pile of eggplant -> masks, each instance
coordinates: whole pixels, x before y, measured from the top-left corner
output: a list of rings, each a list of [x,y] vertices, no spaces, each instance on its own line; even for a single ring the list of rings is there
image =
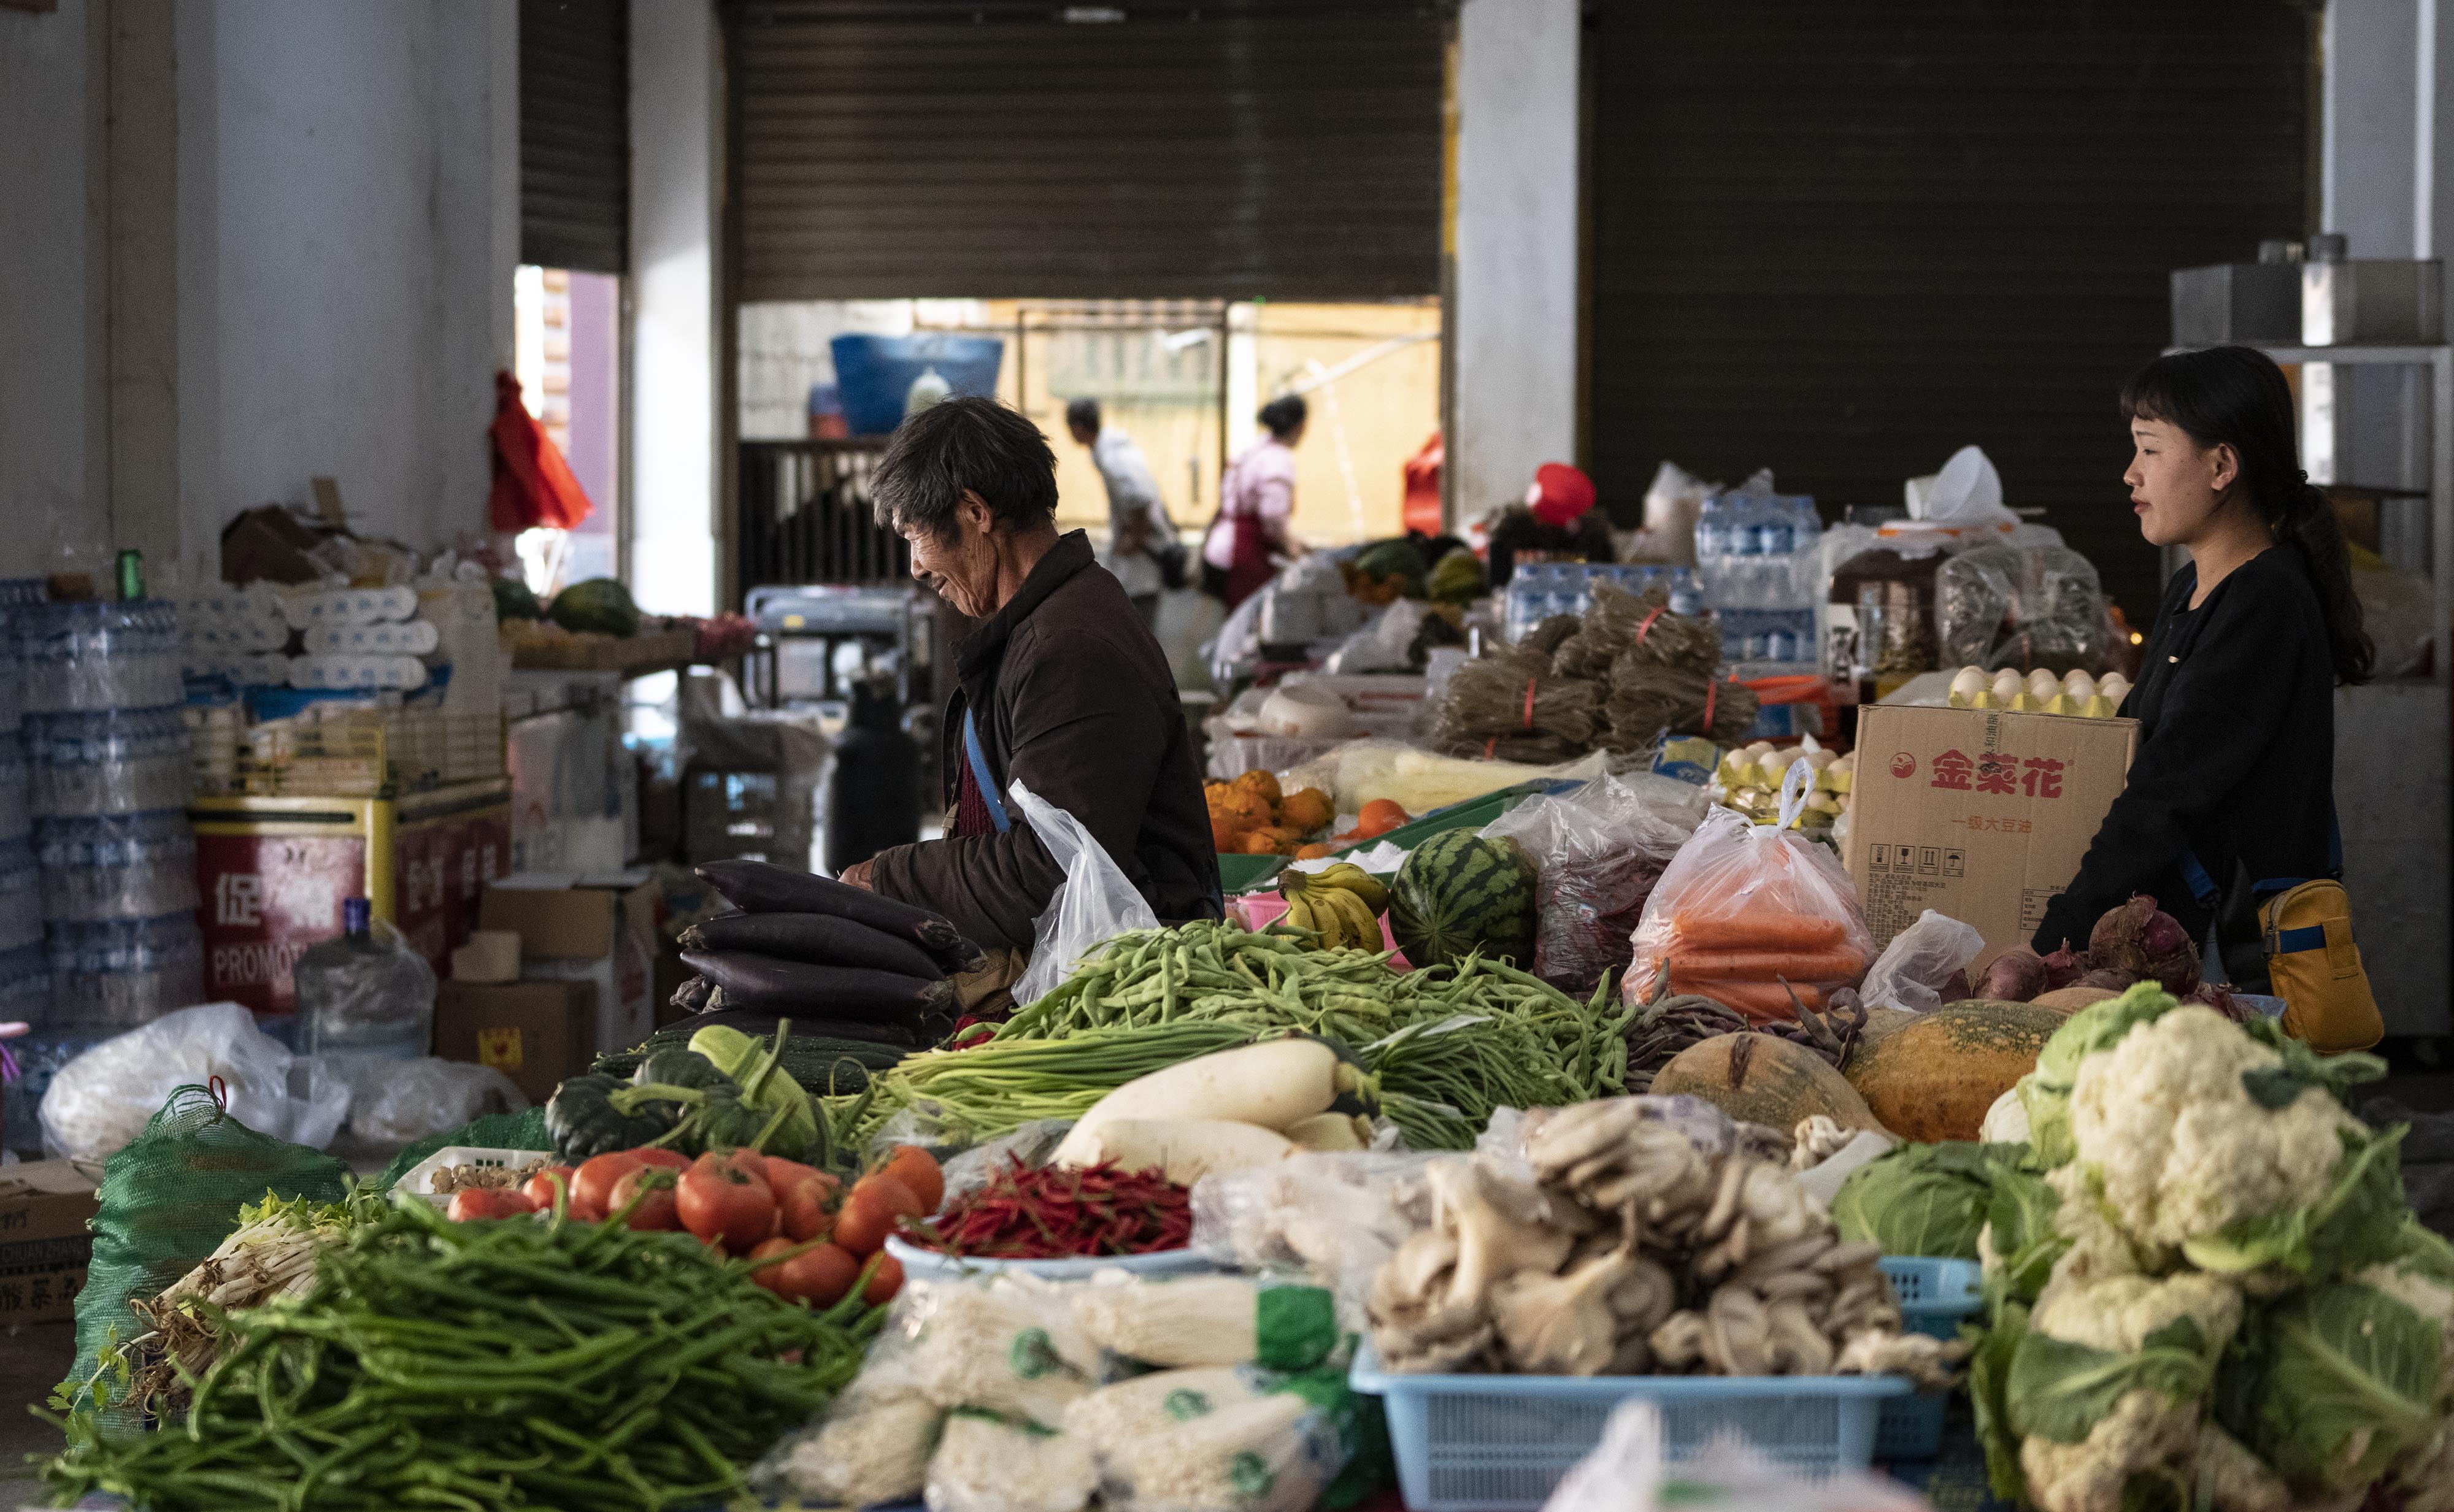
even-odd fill
[[[784,1017],[838,1037],[914,1046],[933,1042],[953,1030],[956,1001],[952,977],[986,964],[984,954],[941,916],[821,877],[754,860],[725,860],[699,865],[694,872],[735,908],[692,926],[679,937],[683,961],[695,975],[684,981],[672,1001],[690,1012]]]

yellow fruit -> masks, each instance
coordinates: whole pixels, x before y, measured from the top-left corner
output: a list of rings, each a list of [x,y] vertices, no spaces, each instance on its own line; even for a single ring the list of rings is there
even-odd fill
[[[1274,810],[1283,796],[1275,775],[1266,769],[1257,768],[1243,774],[1235,779],[1234,786],[1246,792],[1258,794]]]
[[[1284,796],[1279,802],[1280,820],[1284,827],[1307,834],[1320,830],[1334,821],[1335,814],[1331,799],[1318,789],[1305,788]]]

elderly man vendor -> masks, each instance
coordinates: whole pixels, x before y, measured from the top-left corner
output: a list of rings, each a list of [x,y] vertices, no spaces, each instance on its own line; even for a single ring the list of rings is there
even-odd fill
[[[913,575],[978,624],[958,651],[959,685],[943,722],[947,837],[890,849],[846,871],[842,879],[942,914],[994,956],[1009,982],[1033,943],[1035,924],[1064,875],[1009,798],[1016,783],[1083,822],[1164,922],[1218,917],[1221,906],[1216,855],[1191,738],[1167,659],[1115,576],[1100,568],[1085,533],[1056,531],[1055,456],[1044,435],[1022,414],[984,397],[950,399],[914,414],[899,427],[871,480],[878,516],[910,542]]]

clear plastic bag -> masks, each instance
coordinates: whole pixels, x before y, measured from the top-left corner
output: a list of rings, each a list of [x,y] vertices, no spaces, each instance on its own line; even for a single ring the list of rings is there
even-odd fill
[[[1061,983],[1080,958],[1121,933],[1159,927],[1149,903],[1076,817],[1041,799],[1017,781],[1010,787],[1010,797],[1066,877],[1036,921],[1031,963],[1012,991],[1016,1004],[1030,1004]]]
[[[1943,666],[2099,671],[2108,663],[2108,623],[2101,580],[2094,565],[2065,547],[2039,542],[1986,545],[1963,551],[1942,564],[1936,576],[1936,610]]]
[[[1568,794],[1531,797],[1482,829],[1483,837],[1512,838],[1536,861],[1538,917],[1534,974],[1576,998],[1590,997],[1606,973],[1624,970],[1632,955],[1634,927],[1667,864],[1694,831],[1706,806],[1701,789],[1649,774],[1599,777]]]
[[[1644,907],[1623,992],[1632,1000],[1648,1000],[1665,974],[1672,992],[1707,996],[1758,1021],[1783,1020],[1793,1016],[1792,997],[1809,1008],[1821,1008],[1834,991],[1861,980],[1875,952],[1851,879],[1829,849],[1789,829],[1802,809],[1814,770],[1802,759],[1793,763],[1783,782],[1777,824],[1759,826],[1728,808],[1713,808],[1671,862]]]
[[[752,1489],[784,1502],[807,1502],[854,1508],[915,1500],[923,1492],[930,1459],[938,1441],[946,1412],[919,1391],[908,1369],[908,1349],[890,1336],[873,1341],[860,1375],[812,1423],[777,1442],[748,1473]]]
[[[309,1058],[294,1088],[292,1054],[255,1027],[253,1016],[239,1004],[225,1002],[188,1007],[91,1048],[58,1070],[39,1110],[46,1156],[101,1160],[134,1139],[175,1089],[217,1079],[223,1085],[226,1113],[259,1134],[317,1149],[328,1146],[347,1116],[352,1097],[347,1082]]]
[[[1867,1008],[1889,1007],[1923,1014],[1966,994],[1964,971],[1984,951],[1983,936],[1974,927],[1928,908],[1914,924],[1897,935],[1868,970],[1859,994]],[[1961,990],[1946,997],[1956,979]]]
[[[312,1052],[335,1054],[372,1053],[395,1058],[402,1044],[418,1054],[432,1041],[437,979],[432,967],[389,920],[372,918],[364,934],[348,934],[319,943],[301,956],[292,969],[302,1046]]]
[[[1088,1503],[1098,1487],[1098,1474],[1089,1448],[1066,1434],[1037,1425],[1015,1425],[990,1414],[960,1409],[950,1414],[927,1471],[923,1499],[930,1512],[1076,1512]]]
[[[1691,1455],[1681,1454],[1672,1469],[1672,1446],[1657,1404],[1635,1399],[1619,1405],[1607,1420],[1599,1445],[1559,1482],[1542,1512],[1665,1512],[1671,1508],[1710,1507],[1716,1512],[1922,1512],[1930,1503],[1895,1481],[1864,1471],[1842,1471],[1812,1481],[1768,1458],[1740,1437],[1725,1430]]]
[[[1330,1357],[1342,1341],[1330,1291],[1318,1286],[1268,1281],[1246,1276],[1138,1277],[1119,1271],[1102,1273],[1072,1291],[1073,1318],[1086,1339],[1108,1354],[1139,1365],[1174,1368],[1257,1363],[1273,1370],[1309,1370]]]
[[[1342,1325],[1357,1332],[1365,1326],[1365,1303],[1374,1275],[1403,1240],[1430,1220],[1430,1197],[1421,1173],[1439,1155],[1419,1153],[1300,1154],[1273,1164],[1207,1176],[1195,1185],[1191,1198],[1194,1224],[1189,1247],[1247,1270],[1296,1269],[1335,1294]]]
[[[1025,1167],[1036,1169],[1046,1163],[1072,1127],[1071,1119],[1037,1119],[1019,1126],[1008,1134],[982,1142],[941,1160],[944,1195],[947,1201],[986,1185],[994,1173],[1006,1167],[1009,1158],[1019,1159]],[[915,1141],[898,1139],[882,1146],[873,1141],[872,1153],[880,1153],[894,1144]],[[941,1123],[935,1128],[941,1139],[947,1130]],[[902,1115],[890,1116],[890,1125]]]
[[[357,1058],[340,1069],[352,1085],[350,1129],[353,1138],[372,1145],[398,1147],[466,1124],[484,1115],[522,1113],[532,1105],[525,1094],[498,1069],[423,1056],[412,1059]]]
[[[1006,1272],[984,1280],[913,1280],[897,1295],[886,1332],[873,1351],[869,1367],[905,1376],[918,1393],[944,1409],[972,1408],[1055,1428],[1068,1405],[1088,1391],[1097,1376],[1100,1354],[1073,1320],[1070,1299],[1062,1288],[1026,1275]]]
[[[1103,1446],[1099,1456],[1101,1506],[1111,1512],[1301,1512],[1316,1505],[1353,1457],[1358,1440],[1356,1405],[1338,1372],[1304,1377],[1304,1390],[1280,1389],[1186,1417],[1158,1431],[1119,1438]]]

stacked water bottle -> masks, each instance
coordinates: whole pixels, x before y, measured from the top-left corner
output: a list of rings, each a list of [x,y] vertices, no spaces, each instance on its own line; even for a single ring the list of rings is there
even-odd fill
[[[1714,610],[1722,632],[1724,660],[1731,663],[1791,665],[1812,662],[1817,655],[1817,621],[1820,589],[1820,522],[1812,497],[1772,494],[1769,474],[1760,474],[1743,488],[1708,498],[1697,525],[1697,557],[1705,603]]]
[[[182,704],[181,656],[175,614],[165,600],[138,599],[36,604],[13,629],[23,669],[33,823],[30,858],[38,872],[55,1025],[88,1035],[121,1033],[203,998],[203,944],[195,917],[194,837],[184,814],[192,780]]]
[[[84,1042],[67,1042],[53,1029],[48,966],[40,910],[33,898],[39,881],[30,847],[30,773],[21,734],[22,713],[19,666],[12,633],[29,607],[41,602],[44,588],[38,579],[0,579],[0,1021],[23,1021],[36,1026],[30,1035],[3,1042],[14,1075],[6,1099],[6,1125],[0,1128],[0,1143],[22,1152],[38,1151],[39,1138],[33,1110],[51,1076]]]
[[[1604,583],[1635,595],[1659,585],[1669,595],[1673,613],[1695,614],[1703,606],[1697,575],[1692,569],[1653,564],[1530,563],[1517,566],[1511,575],[1505,596],[1504,631],[1508,640],[1517,641],[1546,619],[1559,615],[1581,615],[1591,604],[1595,586]]]

